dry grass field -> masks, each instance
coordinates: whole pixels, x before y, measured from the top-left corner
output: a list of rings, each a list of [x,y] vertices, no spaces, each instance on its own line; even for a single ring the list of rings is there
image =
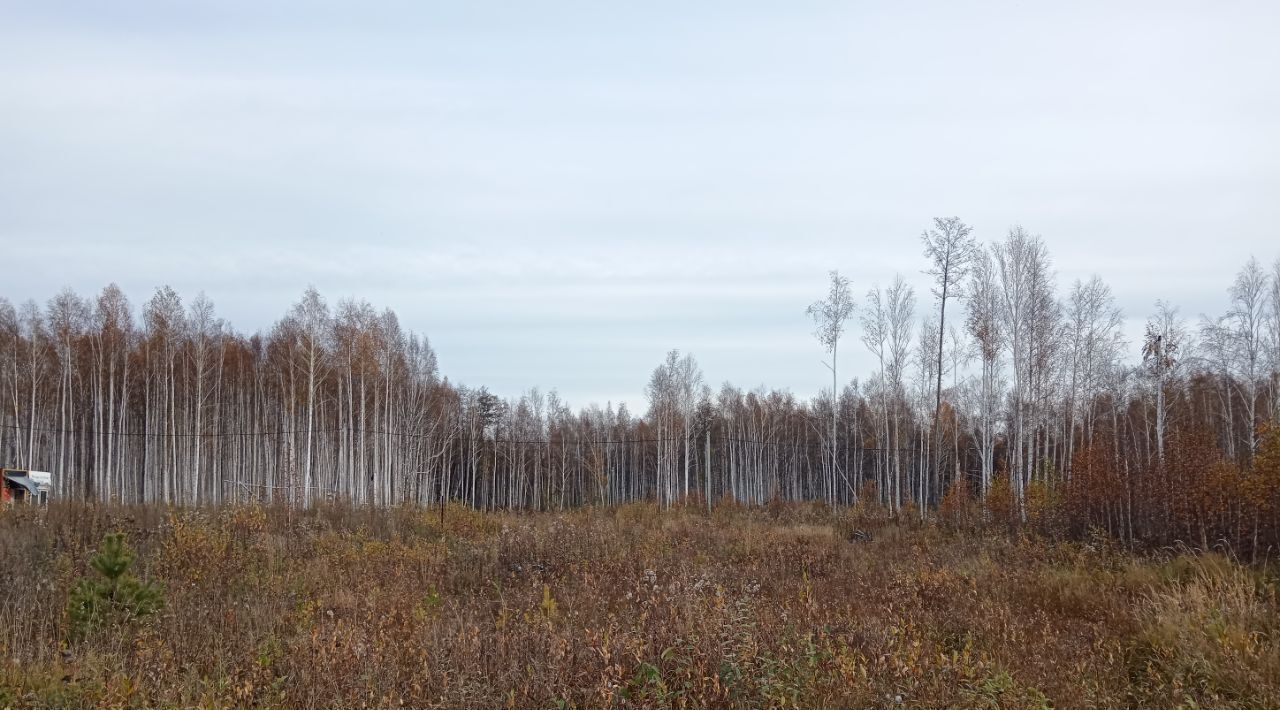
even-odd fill
[[[543,515],[485,514],[450,508],[442,527],[436,511],[324,508],[304,513],[276,509],[176,510],[55,505],[46,511],[14,508],[0,512],[0,707],[439,707],[444,708],[757,707],[1280,707],[1280,616],[1275,577],[1265,565],[1242,566],[1221,555],[1174,550],[1127,552],[1102,537],[1082,542],[1060,542],[1006,530],[902,524],[867,511],[828,511],[818,506],[660,510],[648,505]],[[160,586],[164,606],[150,615],[115,614],[89,627],[75,624],[67,606],[78,581],[96,575],[89,563],[105,534],[120,531],[137,554],[131,572]]]

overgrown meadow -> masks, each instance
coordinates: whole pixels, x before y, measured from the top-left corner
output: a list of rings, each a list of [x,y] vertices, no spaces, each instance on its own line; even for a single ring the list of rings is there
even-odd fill
[[[1275,707],[1280,705],[1280,614],[1274,573],[1266,562],[1243,566],[1223,554],[1174,549],[1127,551],[1102,534],[1078,543],[970,523],[918,525],[870,511],[795,504],[749,509],[726,504],[709,514],[696,506],[663,511],[648,504],[533,515],[482,514],[461,508],[439,510],[324,507],[309,511],[257,507],[176,510],[59,504],[44,510],[14,507],[0,512],[0,707],[771,707]],[[92,561],[115,531],[136,555],[124,576],[158,587],[159,602],[149,609],[116,598]],[[101,598],[86,616],[85,597],[93,592]]]

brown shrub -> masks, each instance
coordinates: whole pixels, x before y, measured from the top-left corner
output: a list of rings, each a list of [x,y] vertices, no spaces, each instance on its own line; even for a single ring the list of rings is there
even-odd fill
[[[0,512],[0,706],[226,706],[601,707],[867,707],[904,705],[978,707],[1166,706],[1189,700],[1204,704],[1273,704],[1280,683],[1275,654],[1277,601],[1266,577],[1223,556],[1176,555],[1146,560],[1112,547],[994,534],[962,534],[867,506],[848,509],[774,503],[770,508],[663,509],[647,504],[539,515],[484,514],[450,506],[441,527],[439,511],[328,508],[306,512],[267,507],[195,510],[54,507]],[[127,638],[105,634],[71,643],[63,616],[66,596],[103,531],[125,531],[136,544],[140,569],[165,587],[165,611]],[[851,542],[852,529],[869,534]]]

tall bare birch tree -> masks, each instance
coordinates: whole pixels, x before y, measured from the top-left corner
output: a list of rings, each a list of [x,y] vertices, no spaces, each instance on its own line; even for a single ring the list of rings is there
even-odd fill
[[[1073,285],[1067,304],[1067,325],[1069,337],[1069,365],[1064,412],[1064,425],[1066,440],[1064,455],[1066,464],[1064,473],[1069,476],[1076,446],[1077,421],[1083,420],[1083,432],[1091,431],[1090,406],[1116,364],[1123,346],[1122,313],[1115,303],[1110,288],[1096,275],[1086,282],[1078,280]]]
[[[875,437],[878,444],[879,452],[877,467],[877,485],[879,498],[882,503],[889,501],[888,471],[890,466],[889,393],[886,365],[887,357],[886,348],[889,338],[890,329],[888,311],[882,291],[879,287],[874,287],[866,294],[866,304],[861,315],[862,341],[867,349],[875,356],[878,367],[877,377],[880,402],[876,419],[876,426],[880,428]]]
[[[296,324],[297,349],[299,360],[297,365],[305,379],[306,427],[304,450],[304,472],[301,495],[301,501],[304,506],[310,505],[314,491],[313,460],[317,402],[319,398],[321,381],[328,371],[326,344],[330,331],[330,317],[327,305],[313,285],[307,289],[298,303],[294,305],[290,317]]]
[[[1009,471],[1021,516],[1025,517],[1024,492],[1031,465],[1027,426],[1031,379],[1034,366],[1035,322],[1047,267],[1047,252],[1040,237],[1029,234],[1020,226],[1013,226],[1003,241],[992,248],[999,278],[1003,330],[1010,353],[1013,377],[1012,412],[1013,430],[1009,449],[1011,453]]]
[[[960,295],[960,287],[968,273],[977,249],[976,243],[971,235],[972,229],[957,217],[934,218],[934,228],[925,231],[921,238],[925,248],[924,255],[931,260],[931,267],[925,272],[934,278],[933,294],[937,300],[939,310],[935,372],[936,378],[933,424],[933,435],[935,455],[934,479],[941,478],[937,470],[942,458],[936,454],[941,449],[939,419],[941,412],[941,404],[947,301]]]
[[[893,444],[894,463],[893,470],[893,511],[899,510],[902,505],[902,490],[904,439],[902,430],[904,426],[902,406],[905,402],[904,376],[908,364],[916,300],[913,288],[905,282],[901,275],[896,275],[893,283],[886,292],[886,311],[888,330],[888,380],[898,411],[892,419],[894,425]]]
[[[1266,322],[1268,277],[1256,258],[1251,257],[1238,274],[1230,290],[1230,307],[1222,323],[1231,346],[1233,373],[1244,406],[1246,443],[1250,457],[1257,452],[1259,423],[1257,412],[1259,383],[1264,377],[1266,366]]]
[[[989,251],[982,249],[975,260],[970,284],[966,327],[976,346],[981,364],[979,395],[979,448],[981,463],[981,494],[985,496],[994,475],[996,414],[999,406],[999,358],[1004,346],[1004,333],[1001,312],[1002,303],[997,271]]]
[[[1170,381],[1176,375],[1186,336],[1185,328],[1176,308],[1163,301],[1156,301],[1156,312],[1146,323],[1142,353],[1144,368],[1151,380],[1155,391],[1156,442],[1158,460],[1164,462],[1167,421],[1166,390]]]
[[[1272,420],[1280,420],[1280,258],[1277,258],[1271,267],[1269,288],[1267,294],[1267,317],[1269,384],[1272,410],[1270,415]]]
[[[814,335],[832,359],[825,364],[832,374],[830,441],[830,469],[828,473],[828,503],[834,506],[838,464],[838,441],[837,436],[838,398],[837,358],[839,341],[846,329],[846,323],[853,313],[855,304],[850,292],[849,280],[834,270],[829,273],[829,291],[826,299],[812,303],[806,311],[815,323]]]

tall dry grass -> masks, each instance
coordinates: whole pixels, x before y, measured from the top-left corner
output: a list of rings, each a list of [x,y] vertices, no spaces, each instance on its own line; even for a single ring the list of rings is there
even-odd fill
[[[304,512],[263,508],[179,510],[60,506],[0,512],[0,706],[31,707],[789,707],[985,707],[1276,706],[1280,701],[1276,654],[1277,602],[1273,577],[1221,557],[1180,554],[1137,558],[1105,542],[1065,543],[959,525],[897,521],[872,510],[829,511],[816,505],[670,510],[641,504],[552,515],[486,515],[451,507],[442,525],[436,511],[326,507]],[[138,554],[138,573],[163,584],[167,606],[158,616],[70,641],[65,600],[104,533],[125,531]]]

